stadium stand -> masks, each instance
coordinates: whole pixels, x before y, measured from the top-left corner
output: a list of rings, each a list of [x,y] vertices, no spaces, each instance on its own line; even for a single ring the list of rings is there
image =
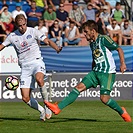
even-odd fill
[[[130,1],[132,0],[120,0],[121,6],[122,4],[122,9],[123,9],[125,13],[126,19],[132,20],[132,16],[131,12],[133,12],[131,8],[132,8]],[[18,0],[6,0],[6,4],[10,5],[9,6],[9,10],[11,13],[14,9],[15,11],[16,3]],[[64,0],[64,9],[69,13],[72,8],[72,1],[74,0]],[[19,0],[22,6],[22,10],[26,12],[27,9],[30,8],[30,7],[27,1],[25,0]],[[78,5],[83,7],[83,9],[85,8],[87,4],[86,3],[90,0],[76,0],[74,1],[78,1]],[[87,41],[83,34],[81,32],[81,46],[85,46],[88,45]],[[3,4],[2,1],[2,0],[0,2],[0,9],[1,9]]]
[[[64,5],[64,10],[66,10],[67,12],[71,12],[70,11],[72,8],[72,3],[65,2]]]
[[[87,41],[85,36],[83,35],[85,34],[80,34],[81,41],[80,42],[80,46],[87,46],[88,45],[88,41]]]
[[[15,11],[16,5],[17,2],[15,1],[9,2],[11,1],[7,0],[6,3],[9,7],[9,11],[12,12],[14,9]],[[26,9],[30,7],[28,3],[26,1],[22,0],[20,3],[22,6],[22,10],[24,11],[28,10]],[[1,0],[0,3],[0,9],[1,9],[3,4]]]

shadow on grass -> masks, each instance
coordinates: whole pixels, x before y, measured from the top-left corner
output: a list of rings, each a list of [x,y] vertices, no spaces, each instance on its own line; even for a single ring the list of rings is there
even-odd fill
[[[33,119],[28,117],[26,118],[21,118],[9,117],[0,117],[0,122],[4,121],[5,120],[18,121],[39,121],[39,119]]]
[[[77,118],[67,118],[55,117],[57,118],[53,117],[49,120],[46,120],[46,122],[50,123],[54,123],[69,122],[73,122],[74,121],[79,122],[77,121],[82,122],[80,121],[89,122],[113,122],[108,120],[91,119]],[[40,121],[37,119],[23,118],[19,118],[9,117],[11,118],[7,117],[0,117],[0,122],[3,122],[4,120],[19,121]],[[115,122],[119,122],[121,121],[117,121]]]
[[[57,118],[50,118],[52,119],[47,122],[52,123],[64,122],[68,122],[69,121],[70,122],[75,121],[79,122],[77,121],[82,122],[80,121],[89,122],[113,122],[108,120],[103,120],[91,119],[77,118],[61,118],[55,117]],[[53,120],[54,120],[54,121],[53,122]]]
[[[22,118],[16,118],[12,117],[14,118],[9,117],[11,118],[5,117],[0,117],[0,121],[7,120],[15,120],[13,121],[20,120],[26,120]]]

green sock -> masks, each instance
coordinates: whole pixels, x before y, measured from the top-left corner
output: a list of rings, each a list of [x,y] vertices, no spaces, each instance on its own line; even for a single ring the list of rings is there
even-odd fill
[[[61,110],[67,106],[75,101],[80,93],[75,87],[68,95],[68,96],[63,99],[58,105],[58,106]]]
[[[119,113],[120,115],[123,114],[123,110],[121,108],[117,103],[117,102],[112,99],[109,99],[107,103],[105,104],[108,106]]]

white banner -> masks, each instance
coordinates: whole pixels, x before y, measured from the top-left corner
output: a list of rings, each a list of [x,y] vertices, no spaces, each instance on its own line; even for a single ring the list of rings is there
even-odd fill
[[[18,60],[16,52],[14,48],[12,47],[7,47],[1,51],[0,54],[0,64],[1,62],[0,69],[0,73],[16,73],[20,72],[20,67],[18,65]]]

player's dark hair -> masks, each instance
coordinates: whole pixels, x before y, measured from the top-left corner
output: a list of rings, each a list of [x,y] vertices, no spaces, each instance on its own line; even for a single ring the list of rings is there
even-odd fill
[[[93,20],[90,20],[86,21],[84,24],[83,22],[82,28],[83,30],[86,26],[87,27],[91,30],[93,30],[94,29],[97,33],[98,31],[98,27],[97,23]]]

